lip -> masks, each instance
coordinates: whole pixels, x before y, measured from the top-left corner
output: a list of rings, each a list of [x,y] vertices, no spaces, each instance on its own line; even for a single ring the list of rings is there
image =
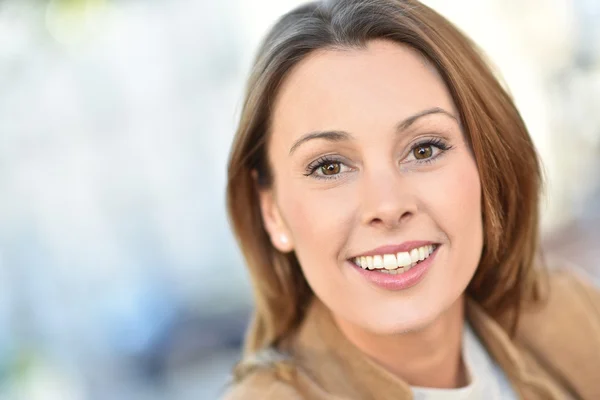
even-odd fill
[[[389,254],[395,254],[399,252],[408,252],[413,249],[425,246],[432,245],[437,245],[437,243],[429,241],[408,241],[401,244],[394,245],[390,245],[382,246],[372,250],[365,252],[361,253],[350,258],[351,259],[362,256],[369,256]]]
[[[366,270],[355,264],[351,261],[346,262],[363,278],[369,283],[386,290],[397,291],[407,289],[416,285],[423,280],[427,273],[430,269],[442,245],[437,245],[436,249],[430,254],[428,258],[420,262],[410,269],[409,271],[393,275],[380,272],[373,270]],[[375,253],[376,255],[381,253]]]

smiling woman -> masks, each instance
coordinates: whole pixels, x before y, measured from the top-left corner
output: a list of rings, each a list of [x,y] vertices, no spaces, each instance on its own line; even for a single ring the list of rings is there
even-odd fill
[[[567,272],[547,273],[538,260],[538,209],[540,173],[536,152],[522,120],[511,99],[482,60],[473,44],[446,20],[419,2],[406,0],[342,0],[310,3],[288,13],[271,29],[256,60],[229,165],[228,208],[253,281],[256,311],[246,342],[245,354],[235,371],[236,381],[228,395],[231,399],[329,398],[376,399],[442,398],[533,399],[595,398],[600,389],[592,373],[600,368],[600,294]]]

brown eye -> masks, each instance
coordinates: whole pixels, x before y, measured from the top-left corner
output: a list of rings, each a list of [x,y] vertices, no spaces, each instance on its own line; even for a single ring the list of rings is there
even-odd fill
[[[430,158],[433,154],[433,150],[432,145],[428,144],[424,144],[426,145],[420,145],[414,148],[413,150],[413,154],[416,160],[421,160]]]
[[[340,173],[341,167],[340,163],[338,162],[330,162],[321,166],[320,168],[323,175],[335,175]]]

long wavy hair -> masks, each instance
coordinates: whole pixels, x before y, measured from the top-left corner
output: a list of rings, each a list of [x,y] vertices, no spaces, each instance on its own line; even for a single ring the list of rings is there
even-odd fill
[[[244,343],[246,354],[277,344],[291,334],[302,321],[305,309],[313,295],[294,253],[282,254],[271,244],[261,217],[258,192],[273,183],[267,159],[267,144],[270,132],[272,106],[282,82],[294,67],[310,53],[320,49],[361,49],[371,40],[384,39],[408,46],[418,51],[441,75],[459,111],[461,123],[476,161],[481,181],[484,245],[479,265],[466,293],[510,332],[516,327],[519,311],[524,303],[536,297],[539,275],[534,265],[538,246],[538,204],[541,181],[539,161],[534,146],[523,121],[512,100],[483,58],[474,43],[437,12],[414,0],[335,0],[312,2],[294,9],[281,17],[266,36],[258,52],[248,82],[239,125],[232,145],[228,167],[227,206],[232,226],[244,256],[253,284],[255,312]],[[504,323],[506,314],[511,316],[509,324]]]

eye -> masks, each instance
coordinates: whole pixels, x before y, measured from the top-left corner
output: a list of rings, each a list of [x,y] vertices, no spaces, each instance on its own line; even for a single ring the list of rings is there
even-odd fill
[[[445,141],[439,138],[432,138],[421,142],[414,145],[406,158],[404,162],[414,161],[418,163],[426,163],[434,161],[437,157],[446,151],[452,148],[452,146],[448,145]]]
[[[432,145],[430,144],[422,144],[424,145],[419,145],[414,148],[413,147],[412,153],[415,158],[415,159],[420,160],[428,159],[429,158],[434,154],[434,150]]]
[[[353,170],[343,162],[335,158],[331,158],[330,156],[326,156],[318,159],[313,162],[307,166],[305,176],[312,176],[316,178],[323,179],[335,179],[339,177],[345,173]]]
[[[322,174],[327,176],[339,174],[341,170],[341,163],[337,162],[331,162],[324,164],[319,167],[320,171]]]

